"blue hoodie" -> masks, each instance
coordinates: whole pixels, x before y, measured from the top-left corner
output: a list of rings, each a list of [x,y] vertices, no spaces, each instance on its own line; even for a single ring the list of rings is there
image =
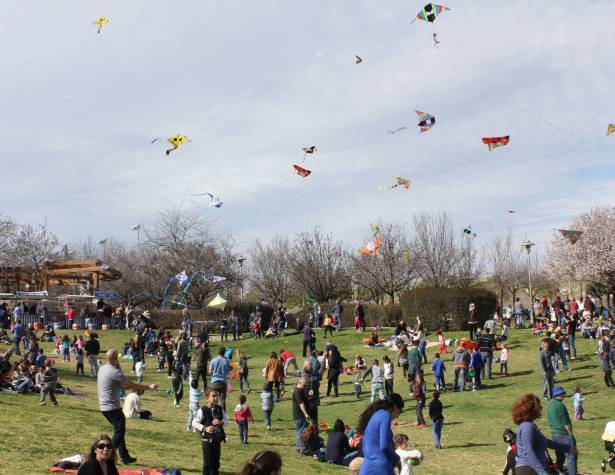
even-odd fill
[[[439,377],[443,377],[444,375],[445,369],[444,362],[440,359],[434,359],[432,365],[432,369],[434,376]]]

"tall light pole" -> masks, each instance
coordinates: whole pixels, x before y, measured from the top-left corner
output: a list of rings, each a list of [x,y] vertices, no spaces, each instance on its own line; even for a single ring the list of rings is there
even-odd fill
[[[103,251],[103,261],[106,261],[106,246],[108,242],[108,240],[109,239],[105,238],[100,240],[99,239],[98,244],[102,247]]]
[[[236,258],[237,263],[238,262],[240,269],[240,301],[243,302],[243,263],[248,259],[242,256],[240,256]]]
[[[132,226],[132,230],[137,232],[137,239],[138,243],[137,245],[139,248],[140,242],[140,234],[141,224],[139,224]]]
[[[530,256],[532,247],[536,245],[529,240],[527,240],[521,245],[525,249],[528,255],[528,284],[530,304],[530,314],[532,322],[534,324],[533,301],[532,291],[531,276],[531,260]]]

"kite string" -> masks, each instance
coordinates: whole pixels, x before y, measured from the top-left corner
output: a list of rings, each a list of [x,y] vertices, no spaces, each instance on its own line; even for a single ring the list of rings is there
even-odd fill
[[[551,127],[561,131],[577,137],[582,138],[589,140],[600,140],[602,137],[587,136],[587,135],[577,133],[577,132],[562,127],[549,120],[549,119],[542,115],[531,111],[524,107],[522,110],[533,117],[543,122]]]

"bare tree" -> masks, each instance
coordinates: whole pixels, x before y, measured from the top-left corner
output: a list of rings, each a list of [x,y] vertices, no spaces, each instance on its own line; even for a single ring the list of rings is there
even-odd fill
[[[263,245],[258,239],[249,250],[251,274],[249,280],[252,286],[274,303],[281,303],[285,302],[292,287],[292,281],[288,259],[291,249],[290,243],[287,237],[277,236],[271,239],[267,245]]]
[[[515,276],[520,272],[519,263],[519,253],[513,252],[513,237],[510,230],[504,235],[496,235],[488,243],[486,247],[486,256],[489,268],[489,279],[498,292],[501,307],[504,307],[504,293],[510,287],[513,282],[517,280]]]
[[[317,226],[312,232],[304,232],[297,234],[292,243],[289,258],[290,270],[294,281],[309,294],[318,300],[324,301],[338,297],[350,290],[350,281],[347,266],[346,254],[340,241],[334,241],[332,234],[326,234]]]
[[[379,222],[378,227],[378,232],[381,242],[377,253],[370,255],[359,254],[352,257],[352,267],[353,283],[368,290],[376,299],[383,294],[388,296],[392,304],[395,302],[395,296],[401,291],[409,288],[418,277],[416,256],[412,255],[405,225]]]
[[[59,254],[58,249],[59,242],[56,236],[48,229],[46,224],[42,225],[35,225],[28,224],[24,225],[20,225],[15,235],[14,246],[12,250],[13,255],[11,260],[17,265],[30,267],[33,272],[33,281],[37,288],[41,288],[43,284],[42,279],[42,267],[47,260],[56,258]]]
[[[457,284],[463,287],[469,287],[477,283],[484,271],[484,256],[476,249],[474,236],[468,235],[464,235],[461,240],[457,249],[457,256],[455,268],[455,274],[454,279]]]
[[[445,286],[454,272],[457,257],[452,222],[447,212],[440,212],[436,214],[430,213],[423,213],[414,216],[413,223],[414,223],[415,239],[412,247],[415,251],[422,277],[429,284],[435,287]]]

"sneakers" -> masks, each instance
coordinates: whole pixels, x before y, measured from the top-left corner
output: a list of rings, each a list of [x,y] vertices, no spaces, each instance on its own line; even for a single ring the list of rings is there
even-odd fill
[[[137,458],[132,457],[128,456],[128,457],[124,459],[123,458],[121,462],[123,465],[127,465],[134,464],[137,460]]]
[[[40,403],[39,401],[39,406],[43,406],[46,405],[46,401],[41,401]]]
[[[267,426],[266,429],[266,430],[270,431],[268,430],[271,430],[271,426]]]

